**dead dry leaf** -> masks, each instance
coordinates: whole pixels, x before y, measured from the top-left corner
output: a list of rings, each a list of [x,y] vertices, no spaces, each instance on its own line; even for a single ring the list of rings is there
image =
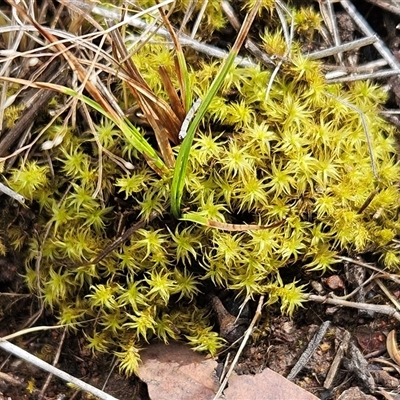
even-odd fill
[[[141,355],[143,363],[139,370],[138,375],[148,386],[149,395],[152,400],[185,400],[189,399],[204,400],[212,400],[218,389],[219,384],[215,371],[217,362],[212,359],[206,359],[204,355],[194,352],[189,346],[179,343],[172,343],[168,345],[162,344],[153,344],[141,352]]]
[[[219,384],[215,371],[217,362],[191,350],[189,346],[179,343],[171,343],[170,345],[160,344],[153,344],[141,352],[143,363],[139,370],[138,375],[148,386],[149,395],[152,400],[185,400],[189,399],[204,400],[212,400],[217,392]],[[289,399],[318,400],[315,396],[291,382],[277,373],[267,368],[262,373],[254,375],[238,375],[234,372],[229,381],[229,385],[221,399],[228,400],[285,400]]]
[[[379,328],[372,326],[372,324],[367,325],[361,325],[356,328],[354,335],[360,347],[365,354],[385,350],[385,337]]]
[[[317,400],[317,397],[291,382],[279,374],[267,368],[262,373],[254,375],[238,375],[233,373],[229,382],[229,386],[225,391],[225,400],[242,400],[246,399],[257,400],[286,400],[290,399],[313,400]]]

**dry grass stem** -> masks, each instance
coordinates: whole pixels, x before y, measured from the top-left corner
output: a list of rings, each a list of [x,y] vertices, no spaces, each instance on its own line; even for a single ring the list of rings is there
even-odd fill
[[[399,312],[400,310],[400,304],[393,295],[378,277],[375,281],[378,285],[382,291],[394,305],[397,309]]]
[[[114,397],[104,392],[61,370],[44,361],[39,358],[16,346],[7,341],[0,341],[0,348],[7,352],[12,354],[22,359],[27,362],[32,364],[62,379],[67,382],[71,383],[76,386],[82,390],[91,394],[97,397],[102,400],[119,400]]]
[[[361,47],[373,44],[377,41],[377,37],[375,35],[373,36],[359,39],[352,42],[347,43],[332,47],[322,50],[311,53],[306,56],[314,60],[315,60],[330,56],[337,54],[338,56],[341,52],[353,50]]]
[[[248,37],[245,42],[245,46],[253,56],[257,59],[261,61],[266,67],[270,68],[275,65],[275,62],[250,39]],[[230,3],[224,0],[220,3],[230,23],[236,31],[239,31],[241,25]]]
[[[309,294],[306,294],[305,297],[308,301],[312,301],[320,303],[329,304],[340,306],[353,308],[362,310],[366,310],[378,313],[387,315],[396,319],[400,322],[400,313],[394,308],[390,306],[365,303],[360,303],[343,300],[339,298],[326,296],[321,296]]]
[[[331,0],[323,1],[319,0],[319,5],[322,16],[327,27],[334,42],[334,45],[337,49],[341,44],[341,40],[339,34],[339,30],[337,24],[336,17],[334,13],[332,2]],[[338,62],[343,65],[343,55],[340,51],[336,54]]]
[[[346,330],[344,333],[343,338],[336,353],[324,382],[323,387],[326,389],[331,389],[332,385],[337,373],[341,362],[343,357],[347,350],[351,337],[350,333]]]
[[[240,356],[244,349],[253,331],[254,327],[261,316],[262,312],[262,307],[264,303],[264,296],[260,296],[256,312],[250,324],[245,333],[242,341],[239,348],[225,377],[222,382],[220,387],[213,400],[218,400],[221,396],[227,385],[230,377],[238,361]]]
[[[340,2],[342,6],[351,17],[365,35],[369,37],[376,34],[367,22],[361,15],[354,6],[349,0],[341,0]],[[388,63],[392,69],[399,71],[400,69],[400,65],[399,63],[392,53],[386,46],[381,39],[378,39],[373,45],[381,55]]]

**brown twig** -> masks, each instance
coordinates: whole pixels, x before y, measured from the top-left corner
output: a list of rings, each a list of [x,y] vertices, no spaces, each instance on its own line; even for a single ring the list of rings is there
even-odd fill
[[[334,379],[337,373],[340,364],[342,360],[343,356],[347,350],[350,340],[351,336],[349,332],[346,330],[343,337],[342,341],[340,344],[333,361],[327,375],[325,380],[323,386],[326,389],[330,389],[332,385]]]
[[[358,303],[344,300],[333,297],[313,295],[311,294],[306,294],[305,296],[306,300],[320,303],[333,304],[331,305],[341,306],[359,309],[364,310],[369,310],[378,313],[384,314],[394,318],[400,321],[400,313],[396,311],[393,307],[385,305],[381,305],[364,303]]]
[[[129,228],[119,237],[113,242],[109,245],[91,261],[82,265],[96,264],[104,258],[123,243],[137,230],[141,228],[154,219],[158,216],[157,212],[153,211],[147,220],[141,220],[136,223]]]

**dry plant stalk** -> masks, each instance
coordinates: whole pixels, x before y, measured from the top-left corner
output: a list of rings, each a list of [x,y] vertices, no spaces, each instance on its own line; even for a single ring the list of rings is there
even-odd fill
[[[261,316],[262,312],[262,307],[264,303],[264,296],[260,296],[256,312],[250,324],[245,333],[242,341],[239,348],[225,377],[220,386],[220,387],[213,400],[218,400],[221,396],[227,385],[230,377],[238,361],[240,356],[244,349],[249,339],[254,327]]]
[[[0,341],[0,348],[7,352],[12,354],[58,377],[65,381],[73,384],[79,388],[97,397],[102,400],[118,400],[118,399],[106,393],[101,390],[96,388],[69,374],[57,368],[35,356],[13,344],[7,341]]]

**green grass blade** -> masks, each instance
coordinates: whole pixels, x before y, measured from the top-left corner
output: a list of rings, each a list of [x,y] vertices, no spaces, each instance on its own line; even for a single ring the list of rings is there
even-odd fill
[[[191,106],[192,102],[192,93],[190,89],[190,79],[189,75],[185,58],[183,53],[182,50],[179,52],[177,52],[177,57],[178,63],[180,70],[180,72],[182,75],[184,90],[184,104],[186,112],[188,112]]]
[[[188,161],[195,133],[198,126],[205,114],[213,98],[221,86],[225,77],[229,71],[234,61],[237,54],[231,51],[224,64],[214,80],[207,94],[202,101],[198,110],[194,118],[188,128],[186,136],[181,145],[176,161],[171,189],[171,208],[173,215],[178,219],[180,215],[180,210],[183,191]]]
[[[254,19],[260,5],[260,0],[257,4],[246,18],[239,33],[234,45],[229,54],[211,85],[206,95],[202,101],[198,110],[195,116],[189,125],[186,136],[181,145],[176,162],[174,172],[171,188],[171,209],[174,216],[179,218],[186,173],[190,152],[197,127],[204,116],[212,100],[220,88],[225,78],[232,66],[244,41],[252,22]]]
[[[44,82],[32,82],[24,79],[5,77],[0,77],[0,80],[36,88],[51,90],[79,99],[98,112],[110,120],[121,129],[127,140],[144,156],[151,167],[161,176],[167,169],[165,164],[156,151],[146,140],[141,134],[139,130],[126,118],[116,118],[112,116],[98,103],[92,99],[70,88],[60,85]]]
[[[94,100],[84,95],[80,94],[69,88],[65,88],[65,93],[78,98],[107,118],[120,128],[124,135],[131,145],[143,155],[152,167],[155,167],[156,172],[165,171],[166,167],[162,159],[158,155],[156,151],[147,141],[136,127],[127,119],[120,118],[118,120],[110,115]]]

